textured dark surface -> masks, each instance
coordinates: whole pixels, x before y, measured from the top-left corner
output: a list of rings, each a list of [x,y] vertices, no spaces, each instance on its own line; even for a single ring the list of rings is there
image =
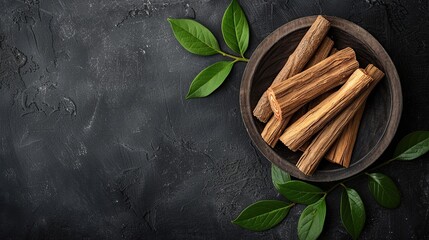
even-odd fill
[[[303,206],[295,207],[280,226],[267,232],[251,233],[229,223],[243,208],[257,200],[279,198],[272,187],[269,173],[270,165],[253,147],[242,123],[238,100],[240,80],[244,67],[243,63],[237,64],[224,85],[207,99],[184,101],[190,81],[203,68],[221,57],[201,57],[188,54],[175,40],[166,21],[166,17],[194,17],[212,30],[220,41],[220,21],[229,1],[84,1],[46,0],[22,1],[0,0],[0,239],[7,239],[237,239],[296,239],[296,224]],[[412,130],[429,130],[429,2],[419,0],[406,0],[264,1],[240,1],[248,17],[251,30],[251,40],[248,56],[261,40],[280,25],[295,18],[322,13],[348,19],[365,28],[377,38],[393,59],[401,78],[404,100],[402,120],[392,145]],[[392,177],[402,190],[402,203],[397,210],[387,210],[377,206],[368,193],[365,179],[361,178],[348,184],[360,192],[367,209],[367,220],[362,239],[429,239],[429,156],[412,162],[394,163],[380,171]],[[340,224],[337,189],[328,200],[327,219],[322,239],[349,239]],[[393,150],[391,146],[381,159],[389,157]]]

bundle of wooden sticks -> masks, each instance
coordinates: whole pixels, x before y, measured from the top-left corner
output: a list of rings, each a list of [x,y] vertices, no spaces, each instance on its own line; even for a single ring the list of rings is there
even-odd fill
[[[384,73],[374,65],[370,64],[364,69],[360,68],[354,50],[348,47],[341,50],[334,49],[334,41],[327,36],[330,25],[329,21],[322,16],[318,16],[287,61],[270,86],[263,94],[253,112],[254,116],[262,122],[267,123],[261,135],[267,144],[274,147],[279,140],[292,151],[300,150],[304,152],[297,163],[298,169],[308,175],[313,174],[319,164],[324,157],[331,162],[347,167],[349,166],[361,119],[364,111],[366,99],[377,83],[384,77]]]

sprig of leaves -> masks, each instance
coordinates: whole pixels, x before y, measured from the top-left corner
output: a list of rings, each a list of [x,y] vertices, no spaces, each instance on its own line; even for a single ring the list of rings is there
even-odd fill
[[[217,40],[213,33],[206,27],[194,20],[190,19],[176,19],[168,18],[175,37],[182,46],[190,52],[197,55],[206,56],[217,54],[233,59],[233,61],[221,61],[213,64],[204,69],[196,76],[192,82],[188,93],[185,99],[206,97],[216,90],[225,80],[230,73],[235,63],[240,61],[245,62],[249,60],[243,56],[248,47],[249,39],[249,27],[247,19],[244,12],[239,4],[236,0],[232,0],[225,12],[223,17],[221,26],[223,38],[228,47],[241,56],[231,55],[221,50]]]
[[[392,179],[381,173],[373,173],[365,172],[338,183],[326,191],[314,185],[298,180],[291,180],[290,175],[272,164],[271,172],[273,185],[279,193],[291,202],[274,200],[268,200],[260,201],[247,207],[233,222],[235,224],[252,231],[260,231],[269,229],[277,225],[286,217],[290,209],[297,204],[303,204],[307,206],[302,212],[298,222],[297,230],[299,239],[317,239],[322,232],[326,215],[326,197],[336,188],[340,186],[344,187],[341,197],[340,208],[340,217],[343,226],[353,239],[357,239],[364,228],[366,215],[364,203],[356,190],[346,186],[345,183],[360,176],[367,175],[368,179],[368,187],[369,191],[379,205],[386,208],[397,208],[400,204],[400,191]],[[429,151],[429,131],[417,131],[406,136],[400,141],[395,150],[393,158],[373,168],[375,170],[396,160],[401,160],[406,161],[418,158]]]

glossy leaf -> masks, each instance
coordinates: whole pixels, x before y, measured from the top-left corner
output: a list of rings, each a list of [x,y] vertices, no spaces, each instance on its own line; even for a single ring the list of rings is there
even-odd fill
[[[392,180],[387,176],[383,174],[379,173],[372,173],[368,174],[369,178],[369,184],[368,182],[369,189],[375,199],[377,203],[384,207],[389,208],[395,208],[399,206],[400,202],[400,191]]]
[[[174,34],[176,38],[183,47],[190,52],[196,54],[206,56],[215,54],[219,52],[220,50],[218,43],[214,35],[206,27],[194,20],[190,19],[175,19],[167,18],[170,24]]]
[[[306,205],[314,203],[320,199],[324,195],[324,191],[316,186],[312,185],[308,183],[296,180],[293,180],[279,185],[279,191],[284,197],[293,202],[302,204],[306,204]]]
[[[341,197],[340,210],[341,220],[347,232],[351,235],[353,239],[357,239],[359,236],[364,226],[366,217],[364,205],[359,195],[355,190],[350,188],[346,188],[343,192]]]
[[[299,219],[298,226],[298,236],[300,240],[308,240],[317,239],[321,232],[322,232],[326,215],[326,205],[325,198],[321,198],[319,201],[306,207],[302,213]]]
[[[194,98],[205,97],[209,95],[219,87],[224,81],[229,74],[235,62],[229,61],[222,61],[215,63],[206,68],[197,75],[192,82],[188,93],[186,99]]]
[[[249,37],[249,26],[244,12],[239,4],[236,0],[233,0],[226,10],[223,17],[222,22],[222,31],[223,37],[225,41],[229,48],[243,56],[248,47]]]
[[[421,156],[429,151],[429,131],[417,131],[412,133],[411,133],[406,136],[400,141],[395,150],[394,155],[394,159],[401,160],[412,160],[417,158]]]
[[[291,178],[289,174],[278,167],[276,165],[272,164],[271,171],[272,180],[273,184],[278,191],[280,189],[279,185],[283,184],[289,181],[291,181]]]
[[[241,212],[239,216],[234,220],[232,222],[246,229],[254,231],[261,231],[269,229],[275,226],[283,220],[287,215],[290,209],[294,205],[282,201],[274,200],[263,200],[255,203],[249,206]]]

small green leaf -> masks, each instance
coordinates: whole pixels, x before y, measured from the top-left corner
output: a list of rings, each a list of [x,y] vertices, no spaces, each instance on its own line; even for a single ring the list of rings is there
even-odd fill
[[[308,183],[296,180],[292,180],[283,184],[279,184],[279,191],[284,197],[293,202],[302,204],[306,204],[306,205],[314,203],[324,196],[325,192],[316,186],[312,185]]]
[[[366,217],[364,205],[359,195],[355,190],[350,188],[346,188],[342,194],[340,206],[340,212],[341,218],[343,225],[347,231],[352,237],[354,239],[358,238],[364,226]]]
[[[379,204],[384,207],[389,208],[395,208],[399,206],[400,202],[400,191],[392,180],[387,176],[383,174],[379,173],[372,173],[368,174],[369,178],[368,186],[370,191],[377,202]]]
[[[205,97],[209,95],[219,87],[224,81],[229,74],[235,62],[229,61],[221,61],[216,63],[209,66],[199,73],[192,82],[188,93],[186,99],[194,98]]]
[[[394,159],[401,160],[412,160],[417,158],[429,151],[429,131],[417,131],[409,134],[402,139],[397,146],[394,153]]]
[[[251,205],[244,209],[236,219],[231,222],[236,224],[246,229],[254,231],[261,231],[269,229],[275,226],[283,220],[287,215],[290,209],[294,205],[282,201],[274,200],[263,200],[255,203]]]
[[[299,219],[298,226],[298,236],[300,240],[308,240],[317,239],[321,232],[322,232],[326,215],[326,203],[324,197],[315,203],[306,207],[302,213]]]
[[[272,164],[271,170],[272,180],[273,184],[278,191],[279,191],[280,186],[279,185],[283,184],[289,181],[291,181],[291,178],[289,174],[278,167],[276,165]]]
[[[170,24],[174,34],[176,38],[183,47],[190,52],[196,54],[205,56],[209,55],[213,55],[220,52],[220,49],[217,41],[214,35],[206,27],[194,20],[188,19],[175,19],[167,18]]]
[[[249,37],[249,26],[244,12],[239,4],[236,0],[232,0],[231,4],[229,5],[224,14],[222,21],[222,33],[225,41],[229,48],[243,56],[248,47]]]

